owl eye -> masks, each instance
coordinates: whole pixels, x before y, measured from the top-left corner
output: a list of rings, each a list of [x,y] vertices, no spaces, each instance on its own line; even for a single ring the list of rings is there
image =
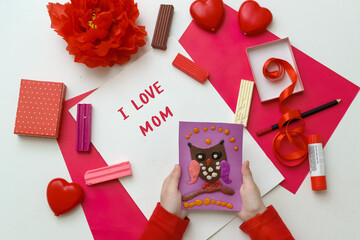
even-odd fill
[[[212,154],[212,158],[214,159],[218,159],[221,158],[222,154],[220,151],[214,151]]]
[[[196,155],[196,159],[199,161],[201,161],[205,160],[205,154],[203,153],[197,153]]]

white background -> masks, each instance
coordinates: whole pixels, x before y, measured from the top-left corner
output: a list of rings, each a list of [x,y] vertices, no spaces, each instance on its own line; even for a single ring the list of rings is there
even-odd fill
[[[50,27],[50,21],[46,7],[47,1],[41,0],[24,1],[16,0],[8,1],[0,0],[1,39],[0,62],[1,77],[0,84],[2,91],[0,101],[0,239],[92,239],[91,234],[81,208],[59,218],[55,218],[47,205],[45,194],[47,184],[55,175],[70,179],[56,141],[45,139],[17,137],[13,133],[20,79],[23,78],[63,82],[68,86],[67,99],[102,85],[127,66],[120,67],[88,69],[84,64],[73,63],[73,57],[65,51],[66,43]],[[315,193],[311,191],[309,176],[308,176],[295,196],[281,187],[277,187],[264,198],[265,204],[273,204],[284,220],[296,239],[353,239],[360,234],[359,226],[360,206],[360,176],[358,172],[360,151],[358,137],[359,132],[360,103],[358,95],[327,144],[325,151],[328,187],[327,192]],[[360,2],[356,0],[340,1],[336,0],[301,0],[274,0],[257,2],[270,9],[274,18],[269,30],[281,38],[288,37],[294,46],[356,84],[360,86],[360,75],[358,69],[360,65],[360,31]],[[192,1],[188,0],[167,1],[139,0],[140,17],[138,23],[146,26],[148,34],[147,45],[143,51],[149,48],[160,3],[171,3],[176,7],[170,34],[178,39],[191,21],[188,9]],[[236,228],[241,221],[235,220],[211,239],[249,239]],[[228,0],[224,2],[237,10],[243,1]]]

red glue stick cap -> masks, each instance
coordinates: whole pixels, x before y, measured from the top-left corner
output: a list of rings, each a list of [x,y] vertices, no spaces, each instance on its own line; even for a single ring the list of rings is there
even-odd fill
[[[315,177],[311,177],[312,190],[317,191],[321,190],[325,190],[327,189],[326,180],[326,176],[313,176]]]
[[[307,135],[307,140],[308,144],[318,143],[322,143],[322,139],[320,135],[309,135],[308,137]]]

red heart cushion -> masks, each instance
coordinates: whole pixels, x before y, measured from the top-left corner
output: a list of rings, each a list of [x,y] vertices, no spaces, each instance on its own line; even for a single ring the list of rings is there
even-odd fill
[[[264,32],[266,29],[270,24],[272,20],[272,16],[271,12],[267,9],[262,7],[260,7],[258,3],[254,1],[245,1],[241,6],[238,13],[238,21],[240,28],[245,35],[255,35]]]
[[[210,31],[216,31],[221,24],[223,19],[224,11],[223,3],[222,0],[195,0],[190,7],[190,13],[196,24],[203,29]]]
[[[65,180],[60,178],[56,178],[51,181],[48,185],[47,190],[47,199],[50,207],[57,217],[58,216],[71,210],[83,201],[84,197],[84,192],[80,185],[73,183],[69,183]]]

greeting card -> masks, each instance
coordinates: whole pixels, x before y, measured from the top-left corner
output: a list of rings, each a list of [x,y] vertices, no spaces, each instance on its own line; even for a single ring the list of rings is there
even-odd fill
[[[20,135],[54,138],[58,138],[61,114],[62,106],[65,96],[66,87],[63,83],[39,81],[28,80],[22,79],[21,81],[17,112],[14,133]]]
[[[242,156],[243,124],[237,124],[217,123],[201,122],[180,122],[179,129],[179,162],[182,169],[183,169],[179,185],[179,187],[182,197],[182,209],[207,209],[216,210],[241,211],[241,200],[239,192],[242,182],[241,168],[242,164]]]

